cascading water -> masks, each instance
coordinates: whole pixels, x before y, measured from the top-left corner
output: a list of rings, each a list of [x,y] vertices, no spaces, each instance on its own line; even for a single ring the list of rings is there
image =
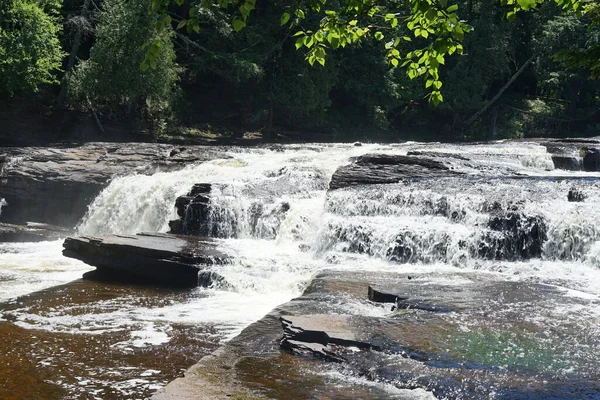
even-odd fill
[[[125,350],[174,341],[173,325],[203,325],[219,340],[226,340],[276,306],[298,295],[314,273],[325,268],[424,272],[471,271],[503,275],[508,280],[553,284],[569,293],[596,302],[600,299],[600,208],[600,174],[556,171],[544,147],[530,143],[501,143],[472,146],[408,143],[389,146],[309,145],[251,149],[230,149],[229,157],[189,166],[179,171],[117,177],[92,203],[78,227],[79,234],[100,235],[109,233],[168,232],[170,220],[176,219],[175,201],[197,183],[211,184],[206,230],[219,241],[221,249],[235,260],[218,269],[227,284],[209,289],[197,289],[187,296],[151,306],[125,299],[106,305],[106,311],[90,315],[81,306],[68,310],[59,306],[49,315],[38,315],[25,309],[16,314],[16,323],[27,328],[87,332],[130,329],[130,337],[114,345]],[[413,179],[394,184],[327,190],[333,172],[353,157],[368,153],[404,154],[411,153],[446,154],[465,175],[438,179]],[[567,192],[575,185],[587,196],[583,203],[568,203]],[[348,310],[379,314],[381,309],[349,303]],[[588,309],[588,329],[600,316]]]

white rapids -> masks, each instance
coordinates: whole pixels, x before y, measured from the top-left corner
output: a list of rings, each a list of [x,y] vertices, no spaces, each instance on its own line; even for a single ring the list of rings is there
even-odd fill
[[[220,340],[227,340],[278,305],[300,295],[311,276],[324,268],[396,271],[476,271],[487,274],[498,274],[509,280],[523,280],[554,285],[575,296],[597,301],[600,297],[600,175],[593,173],[557,171],[544,147],[534,143],[498,143],[471,146],[411,143],[392,145],[364,144],[359,147],[339,144],[289,145],[270,148],[231,148],[228,157],[190,166],[178,171],[118,177],[90,204],[88,212],[77,227],[79,234],[98,235],[111,233],[168,232],[168,221],[177,218],[174,208],[175,198],[186,194],[195,183],[212,183],[210,218],[223,251],[234,256],[235,261],[218,270],[230,286],[226,288],[200,288],[186,301],[154,307],[128,306],[124,303],[119,315],[86,315],[22,317],[22,327],[72,332],[75,326],[83,332],[110,317],[111,329],[131,329],[131,340],[117,344],[124,347],[149,346],[170,341],[170,324],[207,324],[215,327]],[[404,154],[412,150],[459,154],[479,162],[479,169],[462,165],[471,179],[446,178],[436,182],[419,181],[389,185],[326,191],[333,172],[353,157],[368,153]],[[61,257],[61,242],[47,242],[38,244],[0,245],[0,301],[75,279],[89,268],[81,263]],[[542,217],[547,225],[547,236],[540,257],[519,261],[483,258],[477,253],[477,245],[488,233],[485,209],[494,201],[519,205],[524,212]],[[581,186],[588,199],[582,203],[568,203],[566,194],[573,184]],[[480,174],[481,164],[488,171],[497,171],[497,178],[490,179]],[[376,315],[382,311],[374,307],[358,311]],[[524,179],[502,179],[508,173],[517,173]],[[288,207],[285,213],[279,212],[283,203]],[[257,218],[255,211],[260,205],[262,212]]]

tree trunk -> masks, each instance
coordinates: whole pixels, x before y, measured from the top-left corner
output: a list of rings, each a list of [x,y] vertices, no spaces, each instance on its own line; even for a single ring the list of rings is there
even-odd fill
[[[75,65],[77,58],[77,54],[80,47],[83,39],[84,31],[81,25],[78,25],[76,33],[74,38],[72,47],[67,64],[65,71],[65,76],[63,79],[61,90],[58,97],[58,104],[64,104],[66,98],[67,84],[66,78],[68,73],[70,72]],[[86,20],[89,14],[89,8],[92,0],[84,0],[80,17]]]
[[[494,97],[486,102],[482,108],[478,111],[470,118],[465,122],[465,126],[469,125],[482,115],[485,111],[499,99],[504,92],[521,74],[534,60],[536,56],[531,56],[519,69],[511,78],[498,92]]]

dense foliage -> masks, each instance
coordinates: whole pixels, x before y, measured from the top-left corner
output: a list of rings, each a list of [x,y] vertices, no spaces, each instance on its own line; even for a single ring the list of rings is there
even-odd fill
[[[58,0],[45,1],[27,0],[3,0],[0,4],[0,92],[11,94],[36,90],[41,84],[56,83],[56,74],[60,69],[64,54],[60,46],[59,37],[61,30],[61,26],[58,22],[57,13],[62,3]]]
[[[110,107],[121,106],[126,109],[128,114],[135,110],[147,111],[151,114],[162,113],[169,105],[177,76],[177,72],[170,30],[163,30],[159,33],[155,27],[154,20],[148,12],[148,4],[146,0],[105,0],[96,28],[96,41],[90,52],[90,57],[77,66],[69,80],[73,99],[81,102],[88,101]],[[152,68],[140,68],[140,61],[143,57],[144,51],[143,46],[150,42],[161,50],[152,61]]]
[[[66,108],[98,111],[103,119],[135,118],[163,131],[188,127],[233,131],[294,132],[304,138],[311,132],[323,132],[334,140],[352,140],[354,135],[366,135],[376,139],[464,139],[597,134],[600,120],[597,77],[600,73],[600,30],[597,4],[572,0],[503,0],[496,2],[465,0],[405,0],[399,1],[346,0],[271,1],[261,0],[106,0],[100,1],[66,0],[62,6],[56,1],[11,1],[1,6],[10,9],[35,8],[40,15],[33,33],[44,38],[46,53],[40,58],[39,45],[31,44],[17,51],[4,44],[25,39],[15,24],[3,22],[0,29],[0,52],[5,51],[13,61],[0,63],[0,89],[11,95],[25,88],[39,88],[60,80],[67,94]],[[38,70],[16,65],[35,58]],[[2,13],[0,19],[15,20],[15,14]],[[63,77],[58,63],[61,59],[67,75]],[[60,30],[58,12],[66,27]]]

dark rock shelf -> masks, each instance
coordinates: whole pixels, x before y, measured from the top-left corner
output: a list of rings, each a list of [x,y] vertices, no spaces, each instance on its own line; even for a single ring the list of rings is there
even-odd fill
[[[97,271],[86,276],[92,279],[124,278],[142,283],[151,283],[168,286],[187,287],[194,287],[199,285],[208,286],[216,282],[222,283],[222,278],[216,273],[210,270],[213,266],[227,262],[228,256],[217,250],[215,242],[210,239],[164,234],[139,234],[134,236],[126,235],[113,235],[95,238],[86,236],[67,238],[63,244],[65,256],[78,259],[90,265],[97,267]]]
[[[443,177],[458,175],[458,172],[451,170],[449,166],[441,161],[419,156],[387,155],[382,154],[368,154],[354,158],[351,163],[345,166],[340,167],[333,175],[330,184],[330,190],[353,186],[367,184],[377,184],[396,183],[405,178],[420,178]]]
[[[136,173],[143,174],[152,174],[156,172],[176,170],[190,164],[226,157],[221,147],[179,146],[151,143],[89,143],[81,146],[50,148],[46,147],[0,148],[0,199],[5,198],[7,205],[2,208],[0,220],[7,223],[22,224],[26,221],[35,221],[66,226],[75,226],[85,213],[89,204],[114,176]]]

